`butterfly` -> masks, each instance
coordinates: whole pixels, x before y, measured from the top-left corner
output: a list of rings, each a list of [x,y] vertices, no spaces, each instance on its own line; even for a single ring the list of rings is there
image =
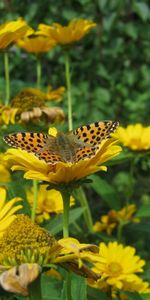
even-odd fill
[[[59,162],[65,162],[76,163],[82,160],[88,159],[94,157],[96,154],[102,141],[105,139],[109,138],[111,133],[113,133],[118,126],[120,122],[110,121],[104,121],[102,122],[97,122],[90,124],[82,126],[67,133],[59,132],[58,130],[56,137],[46,134],[42,133],[22,132],[11,134],[4,137],[4,141],[9,145],[14,148],[19,148],[26,151],[31,153],[38,157],[39,159],[43,160],[47,163],[53,165]]]

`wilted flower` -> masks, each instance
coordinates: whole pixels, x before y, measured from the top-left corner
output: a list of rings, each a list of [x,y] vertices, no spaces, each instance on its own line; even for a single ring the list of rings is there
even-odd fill
[[[39,31],[42,35],[42,33],[52,39],[58,44],[63,45],[68,45],[78,41],[84,37],[90,30],[96,26],[96,23],[93,22],[89,20],[80,19],[78,20],[71,20],[67,26],[62,26],[61,24],[55,23],[50,26],[45,24],[40,24],[39,27]]]
[[[45,185],[40,185],[38,192],[37,204],[36,213],[36,221],[39,223],[44,222],[42,221],[47,220],[49,219],[51,214],[59,214],[63,212],[63,200],[60,192],[56,190],[52,189],[51,190],[47,190],[47,186]],[[33,201],[33,191],[31,190],[29,191],[27,191],[27,199],[30,204],[31,208],[32,207]],[[70,199],[70,206],[74,205],[74,200],[72,196]]]
[[[142,289],[148,292],[149,290],[149,286],[148,282],[143,282],[142,279],[135,273],[143,272],[143,266],[145,265],[145,261],[140,258],[139,256],[135,255],[136,249],[132,247],[128,246],[124,246],[115,242],[109,242],[107,246],[105,243],[100,243],[99,248],[99,255],[104,259],[103,263],[95,263],[93,271],[101,274],[101,278],[96,282],[90,279],[88,283],[94,287],[99,288],[105,291],[111,290],[112,294],[118,290],[122,290],[138,292],[142,291]]]
[[[16,120],[17,118],[21,121],[26,123],[39,120],[44,119],[52,123],[56,122],[60,122],[64,120],[64,114],[63,110],[59,107],[48,107],[46,102],[49,101],[55,101],[59,100],[63,97],[64,91],[64,87],[60,87],[60,88],[53,90],[50,87],[47,93],[45,93],[38,89],[34,88],[26,88],[22,90],[12,99],[11,104],[11,105],[13,109],[17,109],[17,113]]]
[[[49,232],[35,224],[30,219],[30,218],[24,215],[18,215],[14,221],[8,226],[3,235],[3,238],[0,238],[0,268],[1,272],[0,279],[0,283],[4,289],[25,295],[28,295],[28,286],[38,275],[42,271],[41,266],[46,268],[43,270],[49,269],[49,265],[60,265],[84,276],[95,279],[96,280],[100,276],[96,274],[84,263],[89,262],[101,262],[101,259],[97,253],[99,251],[95,245],[85,244],[80,244],[76,239],[70,238],[57,241],[54,238]]]
[[[126,128],[120,127],[117,129],[116,133],[114,133],[114,136],[119,139],[120,142],[125,146],[134,151],[140,151],[149,150],[150,148],[150,126],[145,126],[145,127],[141,124],[135,124],[133,125],[128,125]]]
[[[32,30],[23,19],[20,18],[15,21],[11,21],[4,23],[0,25],[0,49],[5,49],[12,44],[16,42],[16,40],[22,38],[27,32],[31,33],[32,31]]]

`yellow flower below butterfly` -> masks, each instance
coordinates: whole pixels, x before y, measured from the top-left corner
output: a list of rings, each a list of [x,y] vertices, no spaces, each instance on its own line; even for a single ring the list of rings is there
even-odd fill
[[[125,146],[134,151],[139,151],[150,150],[150,126],[145,126],[145,127],[141,124],[135,124],[133,125],[129,125],[125,128],[121,127],[119,127],[114,135],[117,139],[118,138],[121,143]]]
[[[96,23],[92,21],[83,19],[79,19],[79,20],[71,20],[67,26],[62,26],[61,24],[55,23],[50,26],[45,24],[40,24],[39,27],[39,32],[44,34],[55,41],[58,44],[62,45],[66,45],[71,44],[78,41],[84,37],[90,30],[96,26]]]
[[[50,215],[56,213],[54,214],[59,214],[63,212],[63,200],[60,192],[56,190],[53,189],[49,190],[45,189],[48,187],[45,185],[40,185],[38,192],[37,204],[36,213],[36,220],[38,223],[42,223],[45,219],[46,220],[50,219]],[[33,202],[33,190],[29,190],[31,191],[27,191],[27,199],[30,205],[32,206]],[[74,205],[74,200],[72,196],[70,199],[70,206]]]
[[[95,273],[101,274],[101,278],[95,282],[92,280],[89,281],[89,284],[96,288],[99,288],[105,291],[111,291],[113,295],[117,290],[122,290],[143,293],[149,293],[150,290],[148,282],[144,282],[137,274],[143,272],[143,266],[145,265],[145,261],[135,254],[136,250],[135,248],[128,246],[124,246],[115,242],[109,242],[107,246],[105,243],[100,243],[99,248],[99,253],[100,257],[105,261],[96,263],[93,269]]]
[[[23,170],[25,173],[24,177],[27,179],[32,179],[41,180],[46,182],[55,184],[62,183],[67,183],[77,181],[87,176],[99,171],[106,171],[107,169],[105,163],[120,153],[121,147],[115,144],[117,141],[113,138],[108,138],[118,125],[118,122],[107,121],[109,122],[98,122],[77,128],[73,133],[66,135],[62,133],[57,137],[57,131],[53,132],[50,137],[42,134],[33,134],[27,133],[21,134],[9,135],[4,138],[7,143],[12,146],[25,149],[33,153],[32,148],[34,147],[39,154],[39,159],[32,154],[26,152],[19,149],[11,149],[7,151],[6,158],[12,166],[12,170]],[[76,160],[65,161],[64,155],[71,155],[71,159],[73,154],[71,151],[73,147],[79,147],[79,150],[75,152]],[[48,144],[49,149],[53,148],[56,143],[56,150],[50,154],[49,150],[42,151]],[[27,145],[23,143],[28,141]],[[58,150],[60,151],[58,156]]]

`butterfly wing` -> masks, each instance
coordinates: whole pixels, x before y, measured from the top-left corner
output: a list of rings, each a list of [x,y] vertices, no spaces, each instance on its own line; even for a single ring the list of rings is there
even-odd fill
[[[97,122],[90,124],[82,126],[74,130],[73,133],[77,138],[87,144],[87,145],[76,150],[76,159],[75,157],[76,162],[87,158],[91,158],[94,157],[99,148],[99,146],[102,141],[103,140],[109,138],[111,133],[113,133],[117,127],[118,127],[119,123],[114,121],[105,121],[103,122]]]
[[[102,140],[103,140],[110,137],[110,134],[114,132],[117,127],[118,127],[119,123],[114,121],[106,121],[102,122],[97,122],[90,124],[82,126],[72,131],[72,133],[76,135],[78,138],[78,139],[83,141],[83,142],[93,146],[100,144]]]
[[[55,164],[60,161],[63,161],[60,155],[58,155],[60,154],[55,152],[56,146],[56,141],[55,137],[47,135],[48,134],[38,133],[32,133],[28,132],[22,133],[18,132],[20,133],[10,134],[4,137],[4,141],[9,145],[14,148],[19,148],[26,151],[31,153],[38,157],[40,160],[44,160],[47,163],[51,164]]]

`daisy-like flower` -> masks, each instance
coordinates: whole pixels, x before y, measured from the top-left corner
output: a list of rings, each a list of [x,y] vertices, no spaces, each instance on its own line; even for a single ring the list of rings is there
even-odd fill
[[[99,255],[104,259],[104,263],[95,263],[93,271],[101,274],[101,278],[97,282],[93,282],[93,286],[101,289],[103,285],[106,290],[111,288],[112,292],[119,290],[124,290],[128,291],[131,290],[137,292],[145,286],[145,290],[148,288],[149,284],[142,281],[140,277],[135,274],[143,272],[143,266],[145,265],[145,261],[140,258],[139,256],[135,255],[136,249],[132,247],[128,246],[124,246],[115,242],[109,242],[107,246],[105,243],[100,243],[99,250]],[[90,284],[92,283],[90,280]]]
[[[45,35],[39,33],[35,31],[32,32],[30,36],[29,34],[21,39],[20,38],[17,42],[17,45],[21,48],[22,48],[28,52],[31,53],[38,55],[42,54],[43,53],[47,52],[51,49],[55,47],[56,43],[53,39],[51,39]]]
[[[145,151],[150,149],[150,126],[145,126],[145,127],[141,124],[135,124],[133,125],[129,125],[125,128],[121,127],[120,126],[114,134],[115,137],[118,138],[121,143],[126,147],[134,151]]]
[[[59,107],[48,107],[47,102],[50,101],[58,101],[62,99],[64,92],[64,87],[61,87],[57,89],[53,90],[50,86],[47,93],[45,93],[38,89],[34,88],[27,88],[23,89],[12,99],[11,104],[12,110],[17,110],[15,116],[18,121],[27,123],[30,122],[39,121],[42,119],[52,123],[56,122],[60,122],[64,120],[64,114],[63,110]]]
[[[109,211],[107,215],[103,215],[100,219],[100,221],[98,221],[94,224],[93,229],[96,232],[105,232],[109,235],[111,235],[112,231],[118,226],[119,222],[124,222],[124,224],[126,224],[130,222],[139,222],[139,219],[134,217],[134,213],[136,212],[136,205],[132,204],[130,205],[128,205],[120,210],[121,211],[111,210]]]
[[[79,20],[71,20],[67,26],[62,26],[61,24],[55,23],[50,26],[45,24],[39,24],[39,31],[42,35],[42,33],[52,39],[55,40],[57,44],[62,45],[68,45],[76,42],[83,38],[90,30],[96,26],[96,25],[97,24],[92,21],[83,19],[79,19]]]
[[[97,152],[94,157],[85,159],[80,161],[76,163],[65,162],[57,162],[55,165],[49,164],[42,160],[40,160],[32,154],[19,149],[8,149],[5,159],[9,161],[12,166],[12,170],[23,170],[25,173],[24,177],[27,179],[32,179],[41,180],[50,183],[55,184],[64,183],[69,184],[67,183],[78,181],[87,176],[99,171],[106,171],[107,167],[103,164],[120,153],[121,147],[116,144],[116,140],[111,138],[102,141]]]
[[[51,214],[59,214],[63,212],[63,200],[60,192],[56,190],[52,189],[50,190],[46,190],[47,186],[43,185],[40,185],[40,187],[38,191],[37,205],[36,212],[36,220],[38,223],[42,223],[44,220],[48,220],[49,219]],[[31,206],[32,208],[33,200],[33,191],[31,190],[29,191],[27,191],[27,199],[29,203]],[[72,196],[70,199],[70,206],[74,205],[74,199]]]
[[[6,192],[5,188],[1,187],[0,188],[0,238],[1,238],[9,225],[14,221],[16,217],[15,213],[20,209],[22,208],[22,205],[18,204],[15,207],[15,204],[22,200],[18,197],[12,199],[7,202],[6,201]]]
[[[4,49],[11,45],[11,44],[16,42],[16,40],[22,38],[28,31],[28,33],[30,32],[31,34],[32,30],[23,19],[20,18],[15,21],[10,21],[0,25],[0,49]]]

